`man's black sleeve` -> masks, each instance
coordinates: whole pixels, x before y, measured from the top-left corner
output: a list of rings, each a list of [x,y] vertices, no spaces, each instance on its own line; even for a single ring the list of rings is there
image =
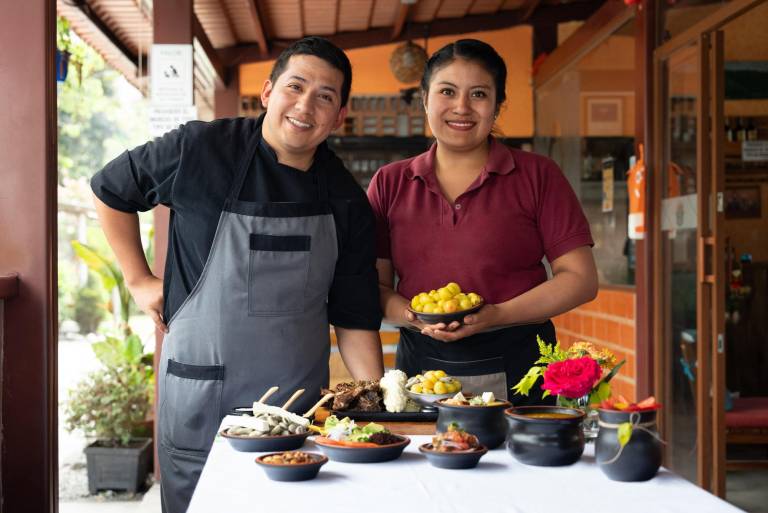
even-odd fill
[[[125,152],[110,162],[91,178],[91,187],[96,196],[109,207],[125,212],[147,211],[159,204],[172,206],[172,188],[181,162],[184,137],[184,125],[159,138]]]
[[[329,294],[328,305],[329,322],[335,326],[351,329],[379,330],[381,324],[382,314],[379,297],[378,277],[376,269],[375,224],[372,210],[365,196],[361,191],[360,199],[342,202],[339,213],[346,219],[346,229],[341,231],[341,252],[336,266],[334,278]]]

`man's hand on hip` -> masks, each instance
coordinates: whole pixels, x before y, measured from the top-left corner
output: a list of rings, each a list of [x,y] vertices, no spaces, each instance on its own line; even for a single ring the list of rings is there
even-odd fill
[[[153,275],[147,275],[127,285],[135,301],[140,309],[150,316],[158,329],[166,333],[169,332],[163,318],[163,281]]]

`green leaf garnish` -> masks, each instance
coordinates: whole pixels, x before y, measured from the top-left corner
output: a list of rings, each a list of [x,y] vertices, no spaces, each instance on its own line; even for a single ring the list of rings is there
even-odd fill
[[[627,445],[631,438],[633,428],[631,422],[625,422],[620,424],[617,431],[617,435],[620,446],[622,448]]]

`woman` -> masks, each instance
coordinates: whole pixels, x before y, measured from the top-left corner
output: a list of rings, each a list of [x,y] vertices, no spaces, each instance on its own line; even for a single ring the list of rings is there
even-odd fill
[[[548,319],[596,297],[597,278],[588,223],[570,185],[554,162],[538,155],[505,147],[490,134],[505,98],[506,67],[503,60],[489,44],[467,38],[445,46],[429,58],[421,84],[427,118],[436,141],[426,153],[382,167],[373,178],[367,193],[377,219],[378,243],[378,268],[382,305],[387,320],[401,326],[396,366],[411,376],[428,369],[441,369],[462,379],[464,389],[476,392],[493,391],[498,398],[511,397],[511,389],[538,357],[537,334],[549,343],[555,340],[554,326]],[[464,290],[476,292],[486,300],[482,309],[460,323],[424,325],[407,310],[412,296],[456,281]],[[514,397],[515,404],[540,402],[540,394],[526,398]],[[549,281],[542,259],[546,255],[554,275]],[[394,288],[394,273],[400,279]]]

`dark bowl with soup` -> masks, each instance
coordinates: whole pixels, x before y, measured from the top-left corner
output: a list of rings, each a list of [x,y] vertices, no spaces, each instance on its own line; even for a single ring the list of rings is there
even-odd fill
[[[522,406],[509,408],[503,412],[509,426],[509,433],[507,445],[509,451],[515,459],[525,464],[539,466],[563,466],[572,464],[579,460],[583,452],[585,443],[582,424],[585,414],[581,409],[552,406]]]

